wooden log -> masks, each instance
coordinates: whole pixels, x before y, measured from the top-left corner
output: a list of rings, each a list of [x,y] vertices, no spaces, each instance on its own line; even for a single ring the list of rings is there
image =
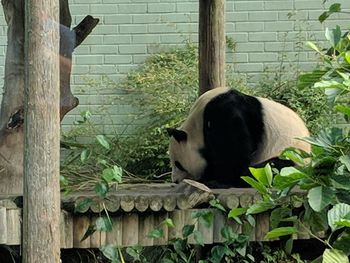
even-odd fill
[[[185,226],[184,219],[184,214],[185,214],[184,210],[175,210],[170,213],[169,214],[169,218],[171,218],[174,224],[174,226],[173,228],[169,228],[169,240],[178,238],[182,238],[182,231],[184,224]]]
[[[174,190],[176,193],[180,193],[183,195],[179,197],[178,196],[177,204],[180,209],[186,209],[195,207],[203,203],[207,203],[208,201],[214,197],[213,193],[210,188],[203,184],[189,179],[184,179],[181,183],[176,186]]]
[[[139,241],[139,245],[144,246],[152,246],[154,245],[154,241],[153,238],[149,237],[149,235],[154,228],[154,217],[152,213],[145,213],[147,214],[143,214],[139,215],[139,238],[138,236]]]
[[[152,211],[157,212],[161,210],[163,206],[163,200],[161,196],[153,196],[150,202],[149,206]]]
[[[168,195],[164,197],[163,202],[163,206],[166,211],[170,212],[175,210],[177,202],[176,201],[176,196],[170,195]]]
[[[199,87],[200,85],[199,92],[200,95],[209,90],[218,87],[225,87],[225,56],[226,52],[225,39],[225,0],[200,0],[199,3]]]
[[[149,198],[143,195],[139,195],[135,200],[135,206],[136,210],[140,211],[138,212],[143,212],[147,210],[149,206]]]
[[[99,198],[94,198],[92,203],[90,207],[91,211],[95,213],[100,213],[103,209],[103,202],[105,202],[98,199]]]
[[[25,26],[26,30],[25,39],[25,83],[24,88],[25,92],[24,109],[24,182],[23,231],[23,262],[29,263],[43,262],[60,262],[60,184],[59,180],[60,170],[60,61],[59,52],[60,48],[59,13],[59,0],[24,0],[26,13]]]
[[[183,195],[177,198],[177,207],[182,210],[186,210],[191,208],[191,204],[189,202],[188,196],[184,195]]]
[[[110,212],[114,212],[118,211],[118,210],[120,207],[120,198],[115,196],[110,196],[112,197],[108,197],[108,198],[105,202],[106,209]]]
[[[122,216],[115,216],[117,217],[112,217],[112,222],[113,224],[112,231],[106,233],[106,241],[105,245],[108,244],[110,244],[116,246],[121,246],[123,245],[122,240],[123,227],[122,220]]]
[[[0,245],[5,244],[7,244],[7,217],[6,208],[4,207],[0,207]]]
[[[75,205],[80,203],[81,202],[87,198],[82,196],[80,198],[79,196],[76,200],[75,202],[74,200],[74,206],[73,210],[69,209],[68,211],[74,211],[75,207]],[[85,212],[89,211],[90,207],[89,206],[85,206],[83,207],[77,212],[82,213],[87,213]],[[65,208],[69,208],[69,207],[71,208],[72,206],[71,205],[67,205],[66,207],[65,205]],[[67,203],[69,202],[65,203],[65,204],[69,204]]]
[[[6,213],[7,219],[6,226],[7,224],[7,245],[20,245],[21,243],[21,221],[22,223],[21,214],[21,209],[7,209]]]
[[[138,214],[134,213],[130,213],[128,214],[124,214],[123,217],[123,221],[122,226],[123,224],[122,233],[122,245],[125,246],[133,246],[138,244],[138,235],[139,237],[138,230],[139,232]]]
[[[239,197],[237,195],[233,194],[227,194],[219,196],[219,200],[221,201],[223,205],[230,209],[233,209],[238,207],[239,205]]]
[[[240,199],[240,206],[243,207],[248,207],[252,205],[253,203],[253,195],[251,194],[242,194],[239,199]]]
[[[120,205],[123,211],[127,212],[131,212],[134,208],[135,206],[134,199],[130,196],[125,196],[121,198]]]
[[[81,240],[84,236],[87,230],[90,225],[90,219],[88,216],[84,215],[79,215],[79,217],[74,217],[73,222],[74,225],[73,230],[73,244],[74,248],[89,248],[90,246],[90,237],[89,237],[82,241]]]
[[[68,248],[73,248],[73,215],[63,210],[61,210],[60,225],[60,230],[61,234],[60,239],[60,244],[61,248],[70,249]]]

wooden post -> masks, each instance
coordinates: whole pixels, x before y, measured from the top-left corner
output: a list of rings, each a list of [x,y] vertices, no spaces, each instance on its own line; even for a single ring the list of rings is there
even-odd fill
[[[225,86],[225,8],[225,0],[199,0],[199,87],[199,95],[200,95],[213,88]]]
[[[26,0],[25,5],[25,95],[24,148],[24,203],[23,226],[23,263],[58,263],[60,259],[60,203],[59,170],[60,113],[59,50],[59,0]]]

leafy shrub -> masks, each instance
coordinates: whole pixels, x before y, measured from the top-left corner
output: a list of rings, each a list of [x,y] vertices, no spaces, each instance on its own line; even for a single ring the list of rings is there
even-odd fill
[[[279,171],[273,171],[270,166],[260,169],[250,169],[254,178],[249,177],[243,177],[244,180],[262,194],[263,200],[248,208],[239,211],[247,216],[271,210],[270,222],[274,222],[272,230],[266,235],[266,239],[286,236],[290,238],[287,243],[290,247],[292,235],[297,233],[298,229],[302,229],[322,243],[326,248],[323,254],[313,262],[334,263],[332,262],[348,263],[350,252],[350,125],[350,105],[349,101],[350,87],[350,48],[349,32],[343,35],[337,25],[333,30],[326,29],[326,37],[332,47],[328,50],[322,52],[315,43],[308,43],[322,58],[323,64],[314,71],[300,76],[300,86],[306,88],[310,87],[324,91],[327,99],[342,118],[342,125],[336,125],[328,129],[323,130],[313,137],[304,139],[312,145],[312,152],[308,154],[295,149],[288,149],[283,153],[284,158],[295,161],[300,167],[287,167]],[[324,20],[326,16],[340,9],[340,4],[333,4],[326,13],[321,15],[320,20]],[[304,210],[296,212],[290,200],[297,200],[304,204]],[[295,189],[295,187],[306,191],[304,196],[298,196],[290,190]],[[236,209],[230,212],[236,216],[240,213]],[[320,238],[317,233],[324,233],[324,237]],[[287,221],[289,225],[285,227]]]

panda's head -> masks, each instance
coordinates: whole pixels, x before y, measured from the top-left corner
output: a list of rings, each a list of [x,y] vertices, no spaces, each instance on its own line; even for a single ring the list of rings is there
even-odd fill
[[[202,176],[206,168],[206,161],[203,157],[201,153],[201,147],[196,141],[191,138],[191,134],[181,129],[168,128],[167,131],[170,137],[169,153],[171,162],[172,174],[172,181],[177,183],[187,178],[195,180],[199,180]]]

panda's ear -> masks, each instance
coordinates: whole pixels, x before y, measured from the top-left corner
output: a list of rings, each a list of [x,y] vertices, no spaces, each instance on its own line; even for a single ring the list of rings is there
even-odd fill
[[[179,142],[188,140],[187,139],[187,133],[185,131],[173,128],[167,128],[167,132],[170,137],[172,136]]]

